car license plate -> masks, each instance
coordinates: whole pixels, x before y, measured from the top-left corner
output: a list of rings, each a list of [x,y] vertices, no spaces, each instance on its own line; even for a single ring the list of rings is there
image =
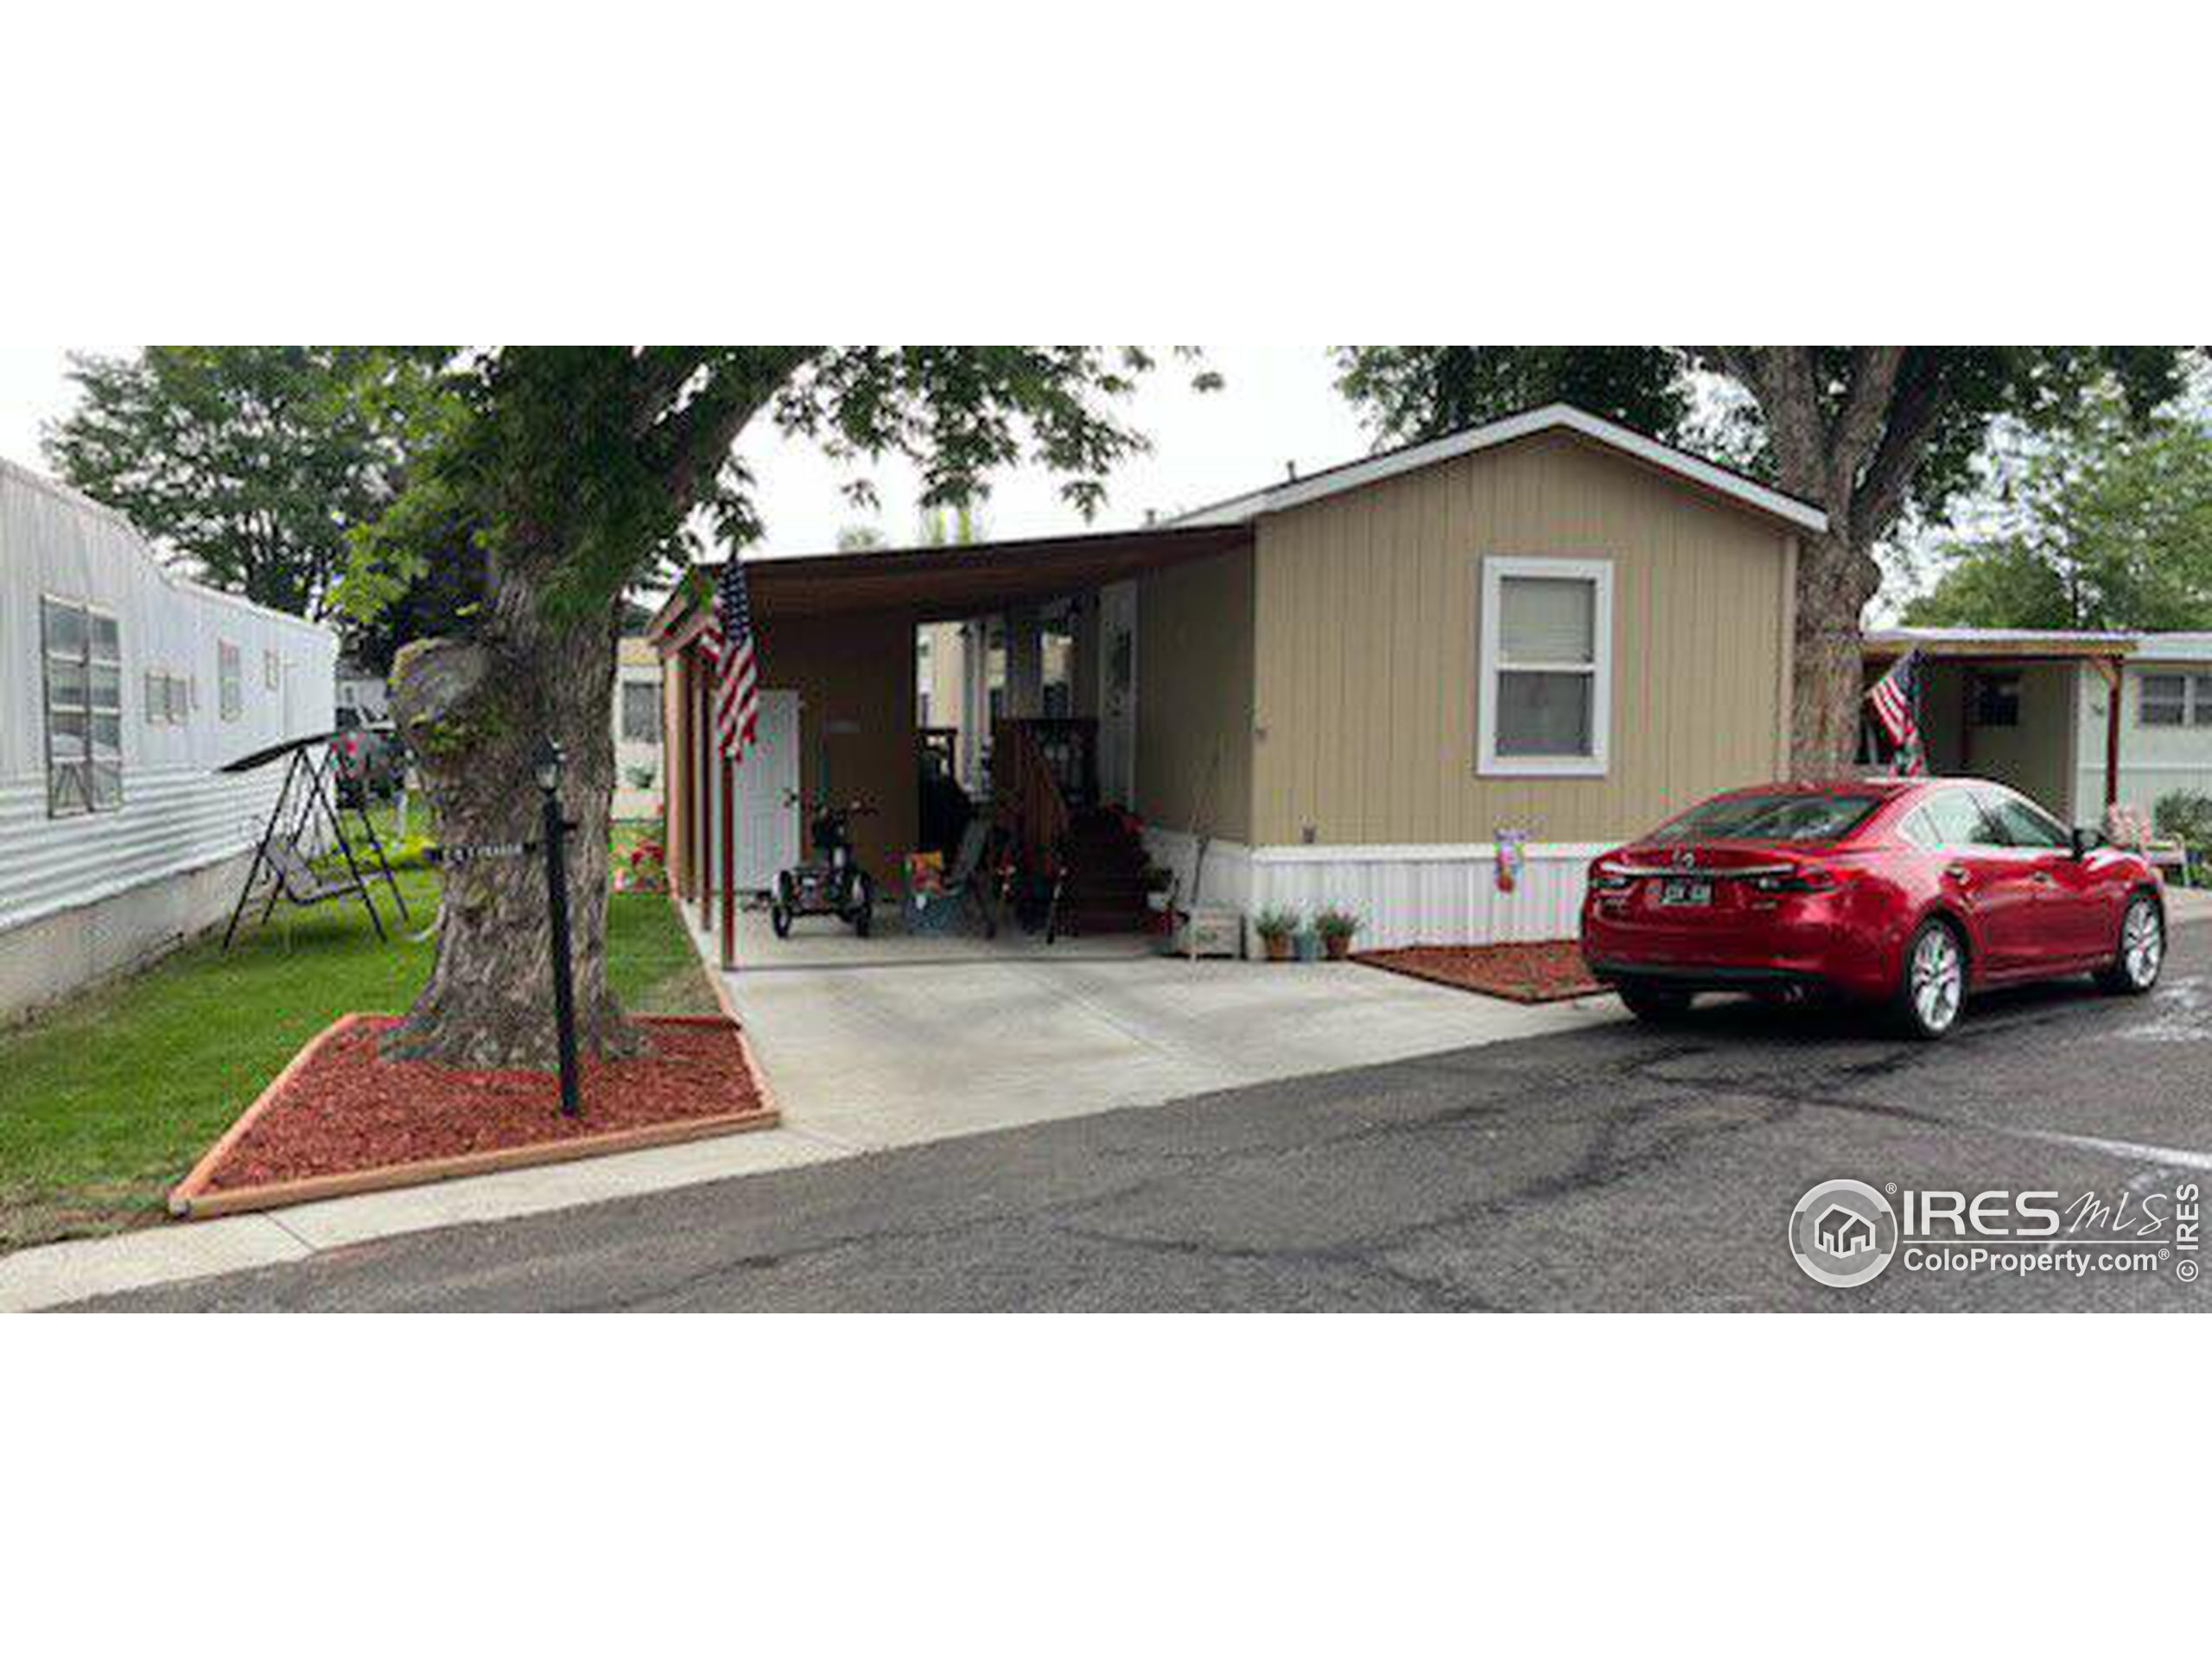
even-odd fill
[[[1713,888],[1711,881],[1700,880],[1667,879],[1660,886],[1658,899],[1661,905],[1669,906],[1707,906],[1712,903]]]

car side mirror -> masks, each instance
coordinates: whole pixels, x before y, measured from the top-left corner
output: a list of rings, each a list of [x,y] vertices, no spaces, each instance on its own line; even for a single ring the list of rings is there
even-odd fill
[[[2085,859],[2091,851],[2107,844],[2107,838],[2101,831],[2075,825],[2071,833],[2072,856],[2077,861]]]

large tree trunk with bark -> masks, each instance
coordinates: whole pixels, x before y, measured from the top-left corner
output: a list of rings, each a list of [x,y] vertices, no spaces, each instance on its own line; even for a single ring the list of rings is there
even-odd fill
[[[391,714],[427,786],[441,843],[448,847],[493,846],[541,839],[542,804],[534,763],[546,737],[560,742],[567,759],[561,805],[576,827],[567,841],[572,963],[580,1045],[587,1055],[636,1053],[643,1040],[607,988],[606,969],[609,821],[615,767],[610,712],[618,658],[619,617],[607,614],[564,624],[541,614],[539,586],[494,558],[482,639],[416,642],[398,654],[391,680]],[[475,1068],[552,1069],[556,1054],[547,882],[542,852],[525,857],[476,860],[447,866],[435,969],[402,1027],[383,1046],[387,1055]]]
[[[1794,655],[1791,775],[1803,779],[1844,776],[1854,762],[1859,737],[1864,684],[1860,618],[1878,574],[1871,555],[1834,534],[1807,539],[1801,548],[1797,584]]]

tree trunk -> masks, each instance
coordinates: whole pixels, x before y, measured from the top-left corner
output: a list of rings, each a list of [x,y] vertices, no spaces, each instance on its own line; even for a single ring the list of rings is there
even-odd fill
[[[537,586],[493,562],[483,641],[431,640],[410,645],[395,659],[391,686],[391,715],[414,757],[432,804],[440,843],[451,848],[539,841],[543,805],[534,766],[543,740],[551,735],[565,751],[562,808],[576,827],[567,839],[574,982],[580,1049],[590,1056],[634,1054],[644,1043],[607,988],[606,971],[609,819],[615,770],[611,714],[620,621],[608,615],[559,626],[539,615]],[[433,972],[400,1028],[383,1045],[388,1056],[474,1068],[552,1069],[556,1058],[546,876],[542,850],[527,856],[457,862],[445,868],[441,927]]]
[[[1851,545],[1845,537],[1832,533],[1803,542],[1798,568],[1795,631],[1791,772],[1798,779],[1831,779],[1846,775],[1856,760],[1864,689],[1860,618],[1879,578],[1872,555]]]

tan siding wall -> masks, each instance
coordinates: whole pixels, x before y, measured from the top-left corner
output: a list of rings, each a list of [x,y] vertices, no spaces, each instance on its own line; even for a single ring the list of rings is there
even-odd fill
[[[1176,830],[1187,830],[1197,817],[1202,833],[1243,842],[1250,839],[1253,742],[1253,555],[1241,550],[1147,575],[1138,584],[1135,810],[1147,820]],[[1219,774],[1208,788],[1207,778],[1217,748],[1220,753]]]
[[[909,613],[763,621],[758,635],[763,688],[794,690],[802,696],[800,787],[810,806],[823,787],[822,767],[826,748],[831,790],[838,799],[861,799],[876,807],[877,814],[855,820],[855,850],[862,865],[882,884],[899,875],[899,858],[918,841],[918,760],[915,744],[916,675],[913,652],[918,619]]]
[[[1526,829],[1539,842],[1599,842],[1626,836],[1712,791],[1784,773],[1782,712],[1789,601],[1787,531],[1573,438],[1554,436],[1464,458],[1262,520],[1254,589],[1257,640],[1253,839],[1257,844],[1332,843],[1487,843],[1500,825]],[[1504,779],[1476,776],[1478,596],[1484,556],[1547,555],[1612,560],[1614,625],[1610,773],[1603,778]],[[1153,640],[1150,610],[1139,639],[1141,660]]]

